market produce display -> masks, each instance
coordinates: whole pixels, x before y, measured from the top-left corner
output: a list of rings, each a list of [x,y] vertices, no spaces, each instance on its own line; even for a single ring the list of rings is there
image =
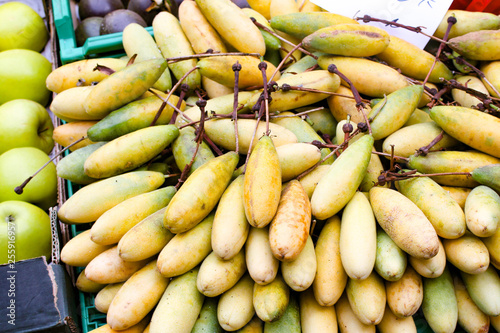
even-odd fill
[[[53,140],[71,150],[56,166],[57,175],[69,181],[74,192],[58,209],[58,219],[80,231],[62,247],[61,261],[78,268],[77,289],[95,298],[95,308],[104,314],[106,321],[92,332],[417,332],[417,318],[424,318],[427,332],[500,332],[500,94],[499,15],[449,10],[425,51],[368,24],[373,18],[349,18],[329,13],[307,1],[281,0],[249,1],[245,10],[228,0],[184,0],[175,11],[161,11],[152,18],[153,36],[140,24],[132,23],[123,30],[124,57],[119,59],[100,58],[79,60],[54,69],[46,79],[47,88],[56,94],[49,108],[66,123],[54,129]]]

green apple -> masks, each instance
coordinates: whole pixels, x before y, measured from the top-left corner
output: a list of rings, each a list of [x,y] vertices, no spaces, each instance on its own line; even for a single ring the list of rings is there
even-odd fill
[[[50,160],[49,156],[40,149],[32,147],[22,147],[11,149],[0,155],[0,202],[12,200],[26,201],[34,204],[45,210],[57,204],[57,177],[55,164],[51,162],[41,171],[25,186],[22,194],[17,194],[14,189],[22,184],[25,180],[31,176],[41,167]]]
[[[12,263],[16,261],[43,256],[45,256],[49,262],[51,258],[52,242],[50,218],[46,212],[40,208],[27,202],[19,201],[5,201],[0,203],[0,264]]]
[[[43,50],[49,38],[48,30],[41,16],[33,9],[29,5],[15,1],[0,5],[0,51],[11,49],[29,49],[38,52]]]
[[[46,106],[49,100],[50,92],[46,87],[45,80],[52,70],[52,66],[49,60],[39,53],[31,50],[23,49],[11,49],[0,53],[0,105],[8,101],[16,99],[27,99],[32,100]]]
[[[37,102],[25,99],[16,99],[0,105],[0,154],[10,149],[20,147],[36,147],[48,154],[51,152],[54,146],[54,141],[52,137],[54,128],[51,117],[45,108]]]

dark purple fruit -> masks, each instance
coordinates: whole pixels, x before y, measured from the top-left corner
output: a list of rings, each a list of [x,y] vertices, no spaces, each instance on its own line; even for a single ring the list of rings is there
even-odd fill
[[[82,46],[85,42],[87,38],[91,37],[100,36],[100,27],[104,17],[88,17],[79,23],[75,31],[76,43],[77,41],[77,46]]]
[[[83,20],[89,17],[95,17],[93,16],[103,17],[109,13],[115,10],[119,9],[123,9],[125,8],[121,0],[81,0],[78,5],[78,9],[80,20]]]
[[[122,32],[127,25],[132,23],[136,23],[144,27],[147,27],[147,25],[143,18],[138,14],[130,10],[124,9],[118,9],[106,15],[104,18],[100,28],[100,34],[102,35],[119,32]]]
[[[161,10],[154,1],[150,0],[130,0],[128,4],[127,9],[135,12],[141,16],[145,20],[148,25],[151,25],[154,18]]]

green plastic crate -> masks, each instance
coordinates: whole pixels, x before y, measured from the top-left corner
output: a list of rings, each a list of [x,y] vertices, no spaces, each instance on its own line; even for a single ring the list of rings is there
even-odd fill
[[[88,38],[83,46],[77,48],[75,33],[75,29],[71,12],[71,6],[69,0],[52,0],[54,23],[58,39],[60,52],[60,60],[63,65],[72,62],[89,58],[108,57],[120,57],[125,55],[122,43],[122,32]],[[153,37],[153,31],[152,27],[146,27],[146,29]]]

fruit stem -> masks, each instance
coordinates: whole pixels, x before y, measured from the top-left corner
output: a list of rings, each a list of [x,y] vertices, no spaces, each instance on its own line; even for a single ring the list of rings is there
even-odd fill
[[[443,138],[444,134],[444,130],[442,130],[436,138],[435,138],[427,145],[418,149],[416,153],[416,157],[417,156],[423,155],[424,156],[428,154],[431,148],[435,145]]]
[[[239,155],[239,138],[237,122],[238,99],[239,91],[239,74],[242,68],[242,66],[237,60],[236,62],[232,67],[235,76],[234,93],[233,110],[231,115],[231,119],[232,119],[234,123],[235,139],[235,144],[236,150],[235,150]]]
[[[23,192],[26,185],[40,172],[50,163],[60,156],[68,149],[87,138],[86,136],[85,136],[73,142],[56,154],[50,159],[32,175],[27,178],[21,185],[17,186],[14,190],[16,194],[21,195]]]

